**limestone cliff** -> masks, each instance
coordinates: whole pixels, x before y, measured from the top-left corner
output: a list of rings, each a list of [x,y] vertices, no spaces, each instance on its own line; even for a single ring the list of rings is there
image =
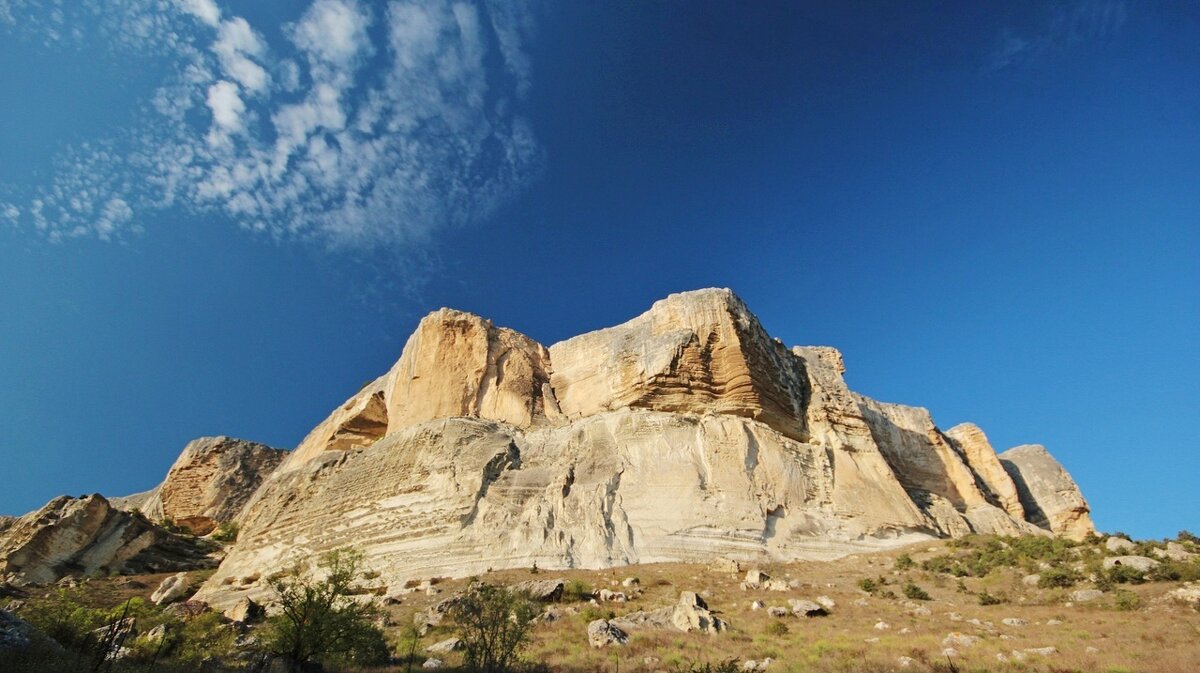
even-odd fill
[[[1081,495],[1074,509],[1049,501],[1043,477],[1010,478],[982,434],[963,428],[942,434],[925,409],[877,402],[847,389],[841,354],[829,347],[786,347],[770,337],[740,299],[726,289],[673,294],[633,320],[544,348],[530,338],[470,314],[444,309],[423,319],[394,366],[335,410],[260,487],[242,511],[240,540],[200,596],[218,606],[264,592],[264,578],[293,562],[310,563],[323,551],[353,545],[387,585],[435,575],[461,575],[502,567],[603,567],[635,562],[708,559],[717,556],[763,561],[840,555],[921,538],[979,532],[1014,533],[1080,531],[1090,525]],[[1060,502],[1079,491],[1056,477]]]
[[[1090,508],[1073,479],[1042,445],[1022,445],[1001,453],[999,459],[1015,484],[1020,496],[1020,500],[1029,520],[1036,525],[1073,539],[1082,539],[1096,531],[1090,517]]]
[[[263,481],[283,460],[287,452],[260,444],[227,437],[203,437],[189,442],[169,471],[163,483],[144,497],[130,496],[126,498],[151,519],[157,520],[168,519],[198,535],[207,535],[220,523],[235,521],[242,508]]]
[[[167,532],[140,515],[115,509],[100,494],[76,498],[61,495],[40,509],[16,520],[0,534],[0,577],[14,584],[47,584],[68,575],[77,576],[105,575],[114,572],[160,572],[187,569],[214,564],[206,558],[206,548],[197,541]]]

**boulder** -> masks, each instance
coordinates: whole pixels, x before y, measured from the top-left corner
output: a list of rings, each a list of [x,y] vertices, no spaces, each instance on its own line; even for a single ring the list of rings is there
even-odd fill
[[[265,615],[265,609],[260,605],[248,597],[245,597],[232,607],[223,612],[225,618],[236,624],[250,624],[260,621]]]
[[[1095,589],[1082,589],[1074,591],[1070,594],[1070,598],[1073,602],[1077,602],[1081,603],[1094,601],[1100,598],[1104,595],[1103,591]]]
[[[1136,550],[1137,545],[1129,540],[1119,537],[1109,537],[1105,542],[1105,547],[1108,552],[1119,554],[1125,552]]]
[[[427,658],[422,664],[422,669],[429,670],[435,670],[443,668],[445,664],[443,660],[435,658]]]
[[[963,648],[972,646],[979,642],[980,638],[976,636],[960,633],[962,632],[952,632],[943,639],[942,643],[943,647]]]
[[[1103,559],[1103,568],[1108,569],[1119,566],[1129,567],[1141,572],[1148,572],[1161,564],[1157,560],[1142,556],[1116,556]]]
[[[426,648],[426,652],[433,654],[446,654],[455,651],[462,650],[464,646],[460,638],[454,637],[450,637]]]
[[[807,600],[791,599],[788,602],[793,614],[800,617],[811,617],[824,616],[830,613],[821,605],[815,602]]]
[[[727,628],[727,624],[712,613],[703,599],[699,594],[689,591],[683,591],[672,613],[671,622],[679,631],[713,634],[723,631]]]
[[[525,581],[512,586],[512,590],[528,595],[530,599],[542,602],[551,602],[561,600],[566,581],[559,577],[558,579]]]
[[[0,655],[8,652],[28,650],[37,639],[37,630],[31,625],[7,610],[0,610]]]
[[[787,608],[776,606],[767,607],[767,614],[772,617],[779,618],[791,616],[793,613]]]
[[[622,646],[628,644],[628,636],[623,630],[604,619],[598,619],[588,623],[587,630],[588,639],[590,646],[598,648],[613,645]]]
[[[286,451],[247,441],[222,436],[199,438],[188,443],[168,472],[162,484],[148,494],[139,505],[140,510],[153,520],[169,519],[196,535],[205,535],[213,531],[219,523],[236,521],[242,509],[263,481],[288,456]]]
[[[188,574],[185,572],[181,572],[164,579],[150,597],[152,602],[156,605],[164,605],[181,599],[187,594],[189,587]]]

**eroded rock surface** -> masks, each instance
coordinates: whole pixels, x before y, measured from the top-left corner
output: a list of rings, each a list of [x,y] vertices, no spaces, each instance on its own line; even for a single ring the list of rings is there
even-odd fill
[[[1002,464],[1011,477],[1016,486],[1029,521],[1063,536],[1079,540],[1096,531],[1090,516],[1090,508],[1075,482],[1057,460],[1041,445],[1021,445],[999,455]]]
[[[220,608],[264,592],[264,577],[297,561],[311,566],[321,552],[349,546],[363,551],[365,564],[394,592],[413,579],[467,575],[505,567],[592,568],[661,561],[763,562],[832,557],[934,537],[981,532],[1015,534],[1054,529],[1049,520],[1025,520],[1026,499],[980,432],[941,433],[925,409],[883,403],[852,393],[845,384],[843,356],[833,347],[786,347],[770,337],[742,302],[728,290],[703,290],[669,296],[632,321],[545,347],[527,337],[470,314],[444,309],[423,318],[392,370],[367,385],[313,430],[283,465],[266,479],[242,512],[240,542],[198,595]]]
[[[206,556],[207,549],[196,541],[169,533],[140,515],[115,509],[101,496],[96,494],[77,498],[62,496],[54,499],[41,509],[20,518],[0,536],[0,575],[15,584],[50,584],[66,576],[87,576],[104,575],[114,572],[161,572],[211,566],[215,563]]]
[[[188,443],[160,486],[150,492],[137,507],[153,520],[169,519],[197,535],[206,535],[221,523],[235,521],[244,506],[262,482],[286,458],[287,452],[260,444],[227,437],[203,437]]]

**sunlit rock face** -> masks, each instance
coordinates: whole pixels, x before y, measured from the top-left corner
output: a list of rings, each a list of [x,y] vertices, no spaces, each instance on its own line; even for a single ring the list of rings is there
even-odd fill
[[[631,563],[729,558],[759,561],[825,558],[922,539],[979,532],[1048,534],[1064,528],[1051,517],[1025,519],[1026,497],[979,432],[941,433],[925,409],[877,402],[847,389],[841,353],[831,347],[786,347],[769,336],[743,302],[727,289],[674,294],[622,325],[582,335],[546,348],[527,337],[470,314],[443,309],[423,319],[395,365],[333,412],[259,488],[241,513],[241,538],[199,597],[217,606],[264,594],[265,578],[294,563],[311,566],[321,552],[344,547],[358,548],[382,582],[399,588],[409,578],[467,575],[504,567],[607,567]]]
[[[223,522],[236,522],[243,507],[264,480],[287,456],[287,452],[260,444],[227,437],[201,437],[189,443],[168,472],[164,482],[138,502],[136,496],[131,497],[140,511],[155,521],[168,519],[197,535],[207,535]]]
[[[174,535],[152,523],[142,515],[116,509],[102,496],[96,494],[75,498],[61,495],[40,509],[14,520],[0,534],[0,579],[16,584],[48,584],[67,576],[86,577],[125,572],[160,572],[211,566],[204,546],[187,537]]]
[[[1008,450],[999,455],[999,459],[1017,487],[1021,501],[1029,521],[1056,534],[1078,540],[1096,532],[1090,516],[1090,508],[1073,479],[1042,445],[1022,445]]]

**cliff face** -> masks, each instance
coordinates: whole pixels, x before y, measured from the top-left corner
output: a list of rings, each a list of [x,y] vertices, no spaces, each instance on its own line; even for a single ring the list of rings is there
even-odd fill
[[[1003,467],[981,432],[940,432],[925,409],[882,403],[854,394],[846,387],[841,354],[829,347],[786,347],[770,337],[743,303],[728,290],[703,290],[670,296],[634,320],[544,348],[529,338],[470,314],[443,309],[423,319],[394,367],[335,410],[259,488],[241,513],[241,538],[199,597],[219,606],[264,591],[262,579],[291,562],[310,562],[325,550],[353,545],[387,584],[436,575],[464,575],[502,567],[603,567],[635,562],[708,559],[717,556],[759,560],[829,557],[934,536],[987,533],[1078,532],[1090,527],[1082,497],[1070,505],[1063,480],[1009,476],[1032,471],[1020,454]]]
[[[119,507],[132,505],[154,520],[168,519],[198,535],[206,535],[221,523],[235,521],[242,508],[266,477],[282,462],[287,452],[260,444],[226,437],[202,437],[189,443],[170,469],[163,483],[145,496],[130,496],[124,499],[128,503],[113,503]]]

